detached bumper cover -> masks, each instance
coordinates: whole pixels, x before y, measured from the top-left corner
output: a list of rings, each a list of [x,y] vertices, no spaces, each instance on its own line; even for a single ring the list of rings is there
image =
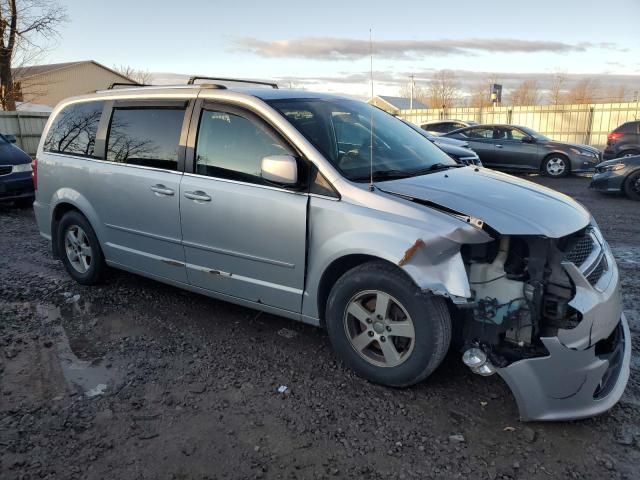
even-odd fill
[[[566,347],[555,337],[541,339],[549,352],[548,356],[518,361],[497,371],[513,392],[523,421],[550,421],[578,419],[593,416],[607,411],[616,404],[624,392],[630,373],[631,341],[629,327],[623,313],[620,320],[610,337],[584,350],[575,350]]]

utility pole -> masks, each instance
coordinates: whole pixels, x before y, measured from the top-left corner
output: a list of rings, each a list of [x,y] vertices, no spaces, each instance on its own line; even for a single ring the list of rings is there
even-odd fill
[[[414,81],[414,74],[412,74],[409,76],[410,80],[410,109],[413,109],[414,89],[415,82]]]

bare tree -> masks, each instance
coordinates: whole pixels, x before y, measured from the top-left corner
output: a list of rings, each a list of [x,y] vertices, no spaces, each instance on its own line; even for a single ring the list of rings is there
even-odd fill
[[[153,77],[151,73],[147,70],[136,69],[130,66],[126,65],[121,65],[119,66],[115,66],[114,69],[115,70],[122,75],[140,84],[144,85],[148,85],[152,83]]]
[[[458,89],[455,74],[449,70],[440,70],[434,74],[430,82],[428,90],[428,105],[432,108],[448,108],[452,107],[459,97],[460,93]]]
[[[426,99],[428,97],[428,93],[426,89],[418,85],[414,81],[413,89],[412,93],[411,82],[408,83],[399,88],[399,97],[410,99],[412,94],[414,102],[418,101],[428,106]]]
[[[510,94],[510,103],[513,105],[535,105],[539,103],[540,92],[537,81],[533,80],[523,80]]]
[[[613,85],[607,89],[606,93],[603,99],[604,101],[613,103],[620,102],[625,102],[626,98],[626,89],[624,85],[620,84],[621,85]]]
[[[468,104],[470,107],[483,108],[488,107],[492,105],[492,103],[490,95],[491,83],[487,82],[480,82],[475,84],[471,87],[470,94],[468,98]]]
[[[565,94],[564,89],[566,82],[567,78],[565,74],[561,72],[555,73],[550,86],[548,93],[548,99],[550,104],[557,105],[563,103]]]
[[[589,78],[584,78],[576,83],[567,93],[567,103],[574,104],[584,104],[593,103],[597,96],[598,87],[597,82]]]
[[[50,42],[58,36],[58,28],[62,22],[67,21],[66,9],[58,4],[56,0],[0,0],[0,106],[5,110],[15,110],[16,105],[16,95],[12,69],[18,64],[23,66],[26,60],[48,48]]]

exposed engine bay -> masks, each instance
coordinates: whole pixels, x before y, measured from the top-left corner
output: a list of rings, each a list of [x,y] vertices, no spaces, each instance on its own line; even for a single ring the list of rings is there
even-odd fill
[[[581,322],[581,314],[569,305],[576,292],[575,286],[563,266],[563,262],[583,262],[599,245],[591,233],[591,226],[572,235],[558,239],[535,236],[499,236],[492,242],[484,244],[466,245],[461,250],[469,280],[472,296],[469,308],[459,310],[463,318],[461,334],[466,354],[464,360],[477,374],[488,375],[494,373],[496,368],[504,367],[520,359],[549,355],[540,338],[557,336],[559,329],[572,329]],[[483,355],[487,355],[488,361],[481,361]]]

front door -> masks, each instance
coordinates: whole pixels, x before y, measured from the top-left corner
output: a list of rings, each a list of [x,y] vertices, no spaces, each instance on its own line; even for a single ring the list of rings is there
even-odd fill
[[[493,128],[489,127],[471,127],[452,137],[457,138],[468,142],[470,148],[476,152],[484,166],[492,166],[496,164],[496,160],[494,156],[495,148],[494,149]]]
[[[529,142],[526,140],[532,138],[523,131],[513,127],[496,127],[494,130],[494,144],[495,150],[494,154],[496,165],[506,169],[529,170],[529,169],[538,171],[541,165],[538,156],[538,146],[533,139]]]
[[[199,111],[194,112],[188,144],[194,147],[191,173],[186,172],[180,190],[182,231],[189,282],[196,286],[227,295],[295,312],[300,312],[304,284],[308,195],[295,189],[287,189],[265,182],[261,177],[261,161],[264,156],[292,153],[290,147],[269,126],[249,112],[228,106],[205,103]]]

